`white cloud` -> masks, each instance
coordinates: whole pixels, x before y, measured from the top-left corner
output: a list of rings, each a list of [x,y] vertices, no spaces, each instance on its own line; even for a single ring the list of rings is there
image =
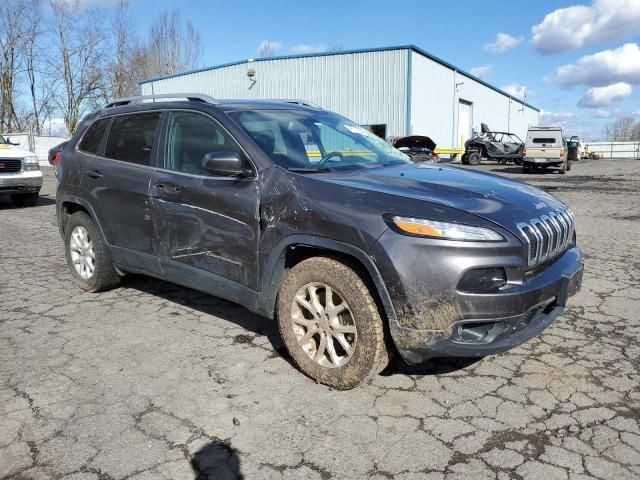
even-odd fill
[[[64,137],[68,136],[68,132],[63,118],[59,117],[55,117],[44,122],[43,129],[47,134],[55,136],[60,136]]]
[[[483,49],[492,53],[502,53],[520,44],[523,40],[522,36],[515,37],[508,34],[500,32],[498,33],[494,42],[484,45]]]
[[[469,70],[471,74],[479,78],[484,78],[488,77],[491,73],[492,67],[491,65],[481,65],[483,66],[473,67]]]
[[[548,54],[568,51],[598,42],[607,41],[636,35],[640,33],[640,2],[636,0],[594,0],[591,6],[577,5],[559,9],[547,14],[541,23],[532,27],[532,45],[541,53]]]
[[[278,41],[263,40],[259,45],[255,52],[262,54],[260,55],[266,56],[273,55],[274,52],[282,48],[282,43]]]
[[[595,87],[588,90],[583,98],[579,101],[578,106],[585,108],[591,108],[610,105],[614,102],[630,96],[632,93],[632,86],[623,82],[619,82],[603,87]]]
[[[545,125],[558,124],[563,124],[570,120],[574,119],[576,115],[572,112],[549,112],[543,110],[540,114],[540,122]]]
[[[325,52],[328,50],[328,46],[324,43],[316,44],[307,44],[301,43],[303,44],[298,44],[293,46],[288,49],[294,53],[304,54],[311,53]]]
[[[527,88],[523,85],[516,82],[513,82],[509,84],[502,87],[502,90],[515,97],[523,99],[526,97],[527,92]]]
[[[580,58],[575,64],[569,64],[559,67],[554,75],[545,78],[546,81],[562,86],[568,87],[580,84],[591,86],[604,86],[616,82],[626,82],[632,84],[640,84],[640,45],[633,43],[628,43],[616,49],[602,51]]]
[[[602,109],[596,109],[592,114],[593,117],[598,118],[609,118],[613,115],[610,111]]]

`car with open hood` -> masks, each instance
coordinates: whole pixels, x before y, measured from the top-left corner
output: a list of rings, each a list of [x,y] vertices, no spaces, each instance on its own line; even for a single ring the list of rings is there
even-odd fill
[[[58,168],[57,217],[71,274],[80,287],[91,292],[114,288],[128,272],[153,276],[236,302],[268,319],[275,319],[287,350],[301,370],[315,380],[343,390],[354,387],[380,373],[395,352],[411,364],[442,356],[478,357],[507,350],[539,334],[558,317],[581,284],[583,261],[576,239],[574,213],[558,199],[534,186],[497,176],[429,162],[412,162],[407,156],[356,123],[304,101],[217,100],[201,94],[174,94],[116,100],[86,118],[65,148]]]

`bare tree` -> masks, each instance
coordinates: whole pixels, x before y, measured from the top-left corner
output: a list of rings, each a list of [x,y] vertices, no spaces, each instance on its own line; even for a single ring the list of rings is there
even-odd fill
[[[608,141],[632,141],[633,139],[634,124],[635,122],[633,117],[622,117],[605,126],[604,130],[605,136]]]
[[[129,7],[129,0],[120,0],[112,22],[113,46],[113,58],[109,71],[111,78],[111,89],[110,96],[113,98],[135,95],[137,88],[136,80],[138,71],[134,68],[133,61],[135,52],[139,50],[139,41],[135,33],[135,25],[131,19]]]
[[[102,24],[98,12],[79,10],[78,0],[50,0],[54,16],[53,28],[56,36],[57,58],[53,61],[55,70],[60,75],[62,92],[58,97],[57,105],[61,112],[70,135],[74,133],[82,117],[88,111],[94,108],[105,98],[107,91],[104,79],[104,73],[106,61],[105,48],[105,34],[100,25]]]
[[[151,26],[148,41],[143,51],[137,51],[137,61],[143,68],[144,77],[150,77],[171,74],[195,68],[199,65],[202,54],[202,47],[200,35],[194,28],[190,21],[183,22],[181,15],[177,10],[163,12],[157,16]]]
[[[0,10],[0,95],[1,99],[0,106],[0,128],[6,128],[9,132],[13,130],[17,119],[17,115],[15,106],[17,78],[20,72],[22,58],[20,54],[24,45],[25,31],[25,17],[23,13],[28,7],[28,0],[5,0]]]
[[[274,55],[277,45],[278,47],[277,42],[271,42],[267,40],[263,40],[258,48],[258,52],[261,57],[270,57]]]

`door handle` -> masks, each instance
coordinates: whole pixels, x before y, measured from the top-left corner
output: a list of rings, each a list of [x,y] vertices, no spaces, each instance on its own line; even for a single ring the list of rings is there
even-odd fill
[[[169,194],[173,194],[177,193],[181,191],[181,188],[174,184],[170,183],[155,183],[154,186],[155,190],[165,193]]]
[[[86,176],[91,177],[89,178],[97,179],[102,178],[103,175],[98,171],[93,170],[90,170],[86,171]]]

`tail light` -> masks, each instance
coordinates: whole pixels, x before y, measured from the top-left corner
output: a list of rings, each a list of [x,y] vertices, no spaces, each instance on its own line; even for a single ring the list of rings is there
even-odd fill
[[[564,149],[560,149],[560,157],[562,157],[566,154],[565,153]]]
[[[61,152],[57,152],[54,156],[52,160],[52,165],[57,167],[61,159]]]
[[[526,157],[527,155],[527,153],[526,149],[527,148],[523,149],[523,157]]]

